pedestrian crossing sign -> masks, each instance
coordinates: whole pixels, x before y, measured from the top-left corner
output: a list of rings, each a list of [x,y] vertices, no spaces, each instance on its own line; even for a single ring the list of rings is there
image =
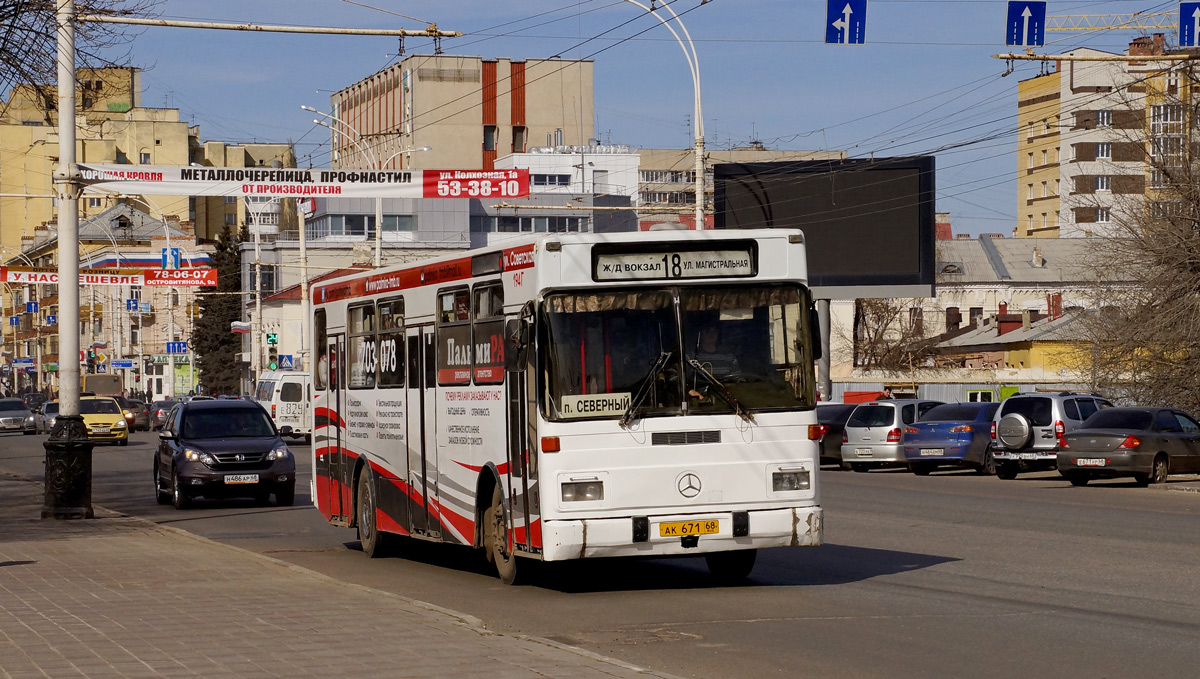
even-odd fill
[[[279,369],[285,369],[289,370],[294,369],[294,364],[292,355],[279,355]]]

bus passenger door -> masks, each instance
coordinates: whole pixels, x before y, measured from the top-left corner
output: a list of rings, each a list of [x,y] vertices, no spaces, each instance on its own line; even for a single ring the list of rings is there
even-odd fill
[[[347,525],[353,509],[351,505],[351,495],[352,483],[350,477],[354,467],[342,448],[347,442],[344,424],[345,416],[343,409],[345,402],[345,372],[344,368],[345,340],[343,335],[330,336],[328,346],[329,358],[328,417],[327,439],[329,464],[329,491],[331,520],[339,525]]]
[[[531,451],[529,425],[527,372],[506,371],[507,397],[509,490],[508,494],[514,531],[514,542],[519,546],[528,548],[541,546],[540,531],[535,525],[537,510],[531,490],[535,485],[535,479],[531,477]]]
[[[431,374],[428,368],[436,359],[434,337],[431,326],[411,327],[406,330],[407,354],[407,378],[406,382],[408,462],[408,501],[411,530],[414,535],[436,536],[440,534],[436,519],[436,504],[432,501],[436,496],[436,482],[430,484],[430,479],[436,479],[431,459],[436,453],[436,445],[434,425],[436,374]]]

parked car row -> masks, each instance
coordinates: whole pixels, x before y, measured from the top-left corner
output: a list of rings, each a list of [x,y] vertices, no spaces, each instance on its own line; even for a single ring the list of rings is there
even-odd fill
[[[821,462],[860,472],[883,467],[904,467],[921,476],[943,467],[968,468],[1009,481],[1024,472],[1056,470],[1074,485],[1086,485],[1091,479],[1131,477],[1140,485],[1165,482],[1170,473],[1200,473],[1200,423],[1188,413],[1172,408],[1117,408],[1108,400],[1090,393],[1018,393],[999,403],[945,403],[924,399],[889,399],[856,404],[820,404],[817,418],[828,429],[821,443]]]

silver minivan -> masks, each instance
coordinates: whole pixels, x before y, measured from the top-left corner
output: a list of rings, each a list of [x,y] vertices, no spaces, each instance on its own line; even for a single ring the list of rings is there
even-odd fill
[[[842,461],[856,472],[864,472],[873,467],[908,466],[902,441],[905,426],[914,423],[929,410],[943,402],[923,399],[895,399],[873,401],[859,404],[850,416],[845,426],[841,449]]]

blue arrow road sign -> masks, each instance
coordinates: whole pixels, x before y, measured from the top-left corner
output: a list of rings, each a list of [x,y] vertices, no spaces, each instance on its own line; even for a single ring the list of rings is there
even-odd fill
[[[294,363],[292,355],[279,355],[279,369],[288,370],[294,369]]]
[[[134,367],[135,360],[131,359],[113,359],[109,362],[114,369],[118,368],[129,369]]]
[[[50,314],[46,316],[46,325],[57,325],[57,315]]]
[[[126,299],[126,311],[137,311],[139,308],[139,301],[136,299]]]
[[[181,268],[180,248],[167,248],[163,247],[162,252],[161,269],[176,269]]]
[[[37,313],[39,308],[38,302],[34,301],[26,301],[26,313]]]
[[[187,353],[188,350],[186,341],[180,341],[176,342],[166,342],[166,349],[168,354],[182,354]]]
[[[11,363],[15,366],[34,366],[34,359],[27,357],[19,357],[13,359]]]
[[[861,44],[865,43],[866,0],[827,0],[827,11],[825,44]]]
[[[20,326],[20,317],[15,315],[9,317],[9,322],[10,326]]]
[[[1193,47],[1197,46],[1198,35],[1200,35],[1200,2],[1181,2],[1179,6],[1179,47]]]
[[[1008,3],[1006,30],[1006,45],[1013,46],[1043,46],[1045,41],[1046,11],[1046,1],[1013,0]]]

